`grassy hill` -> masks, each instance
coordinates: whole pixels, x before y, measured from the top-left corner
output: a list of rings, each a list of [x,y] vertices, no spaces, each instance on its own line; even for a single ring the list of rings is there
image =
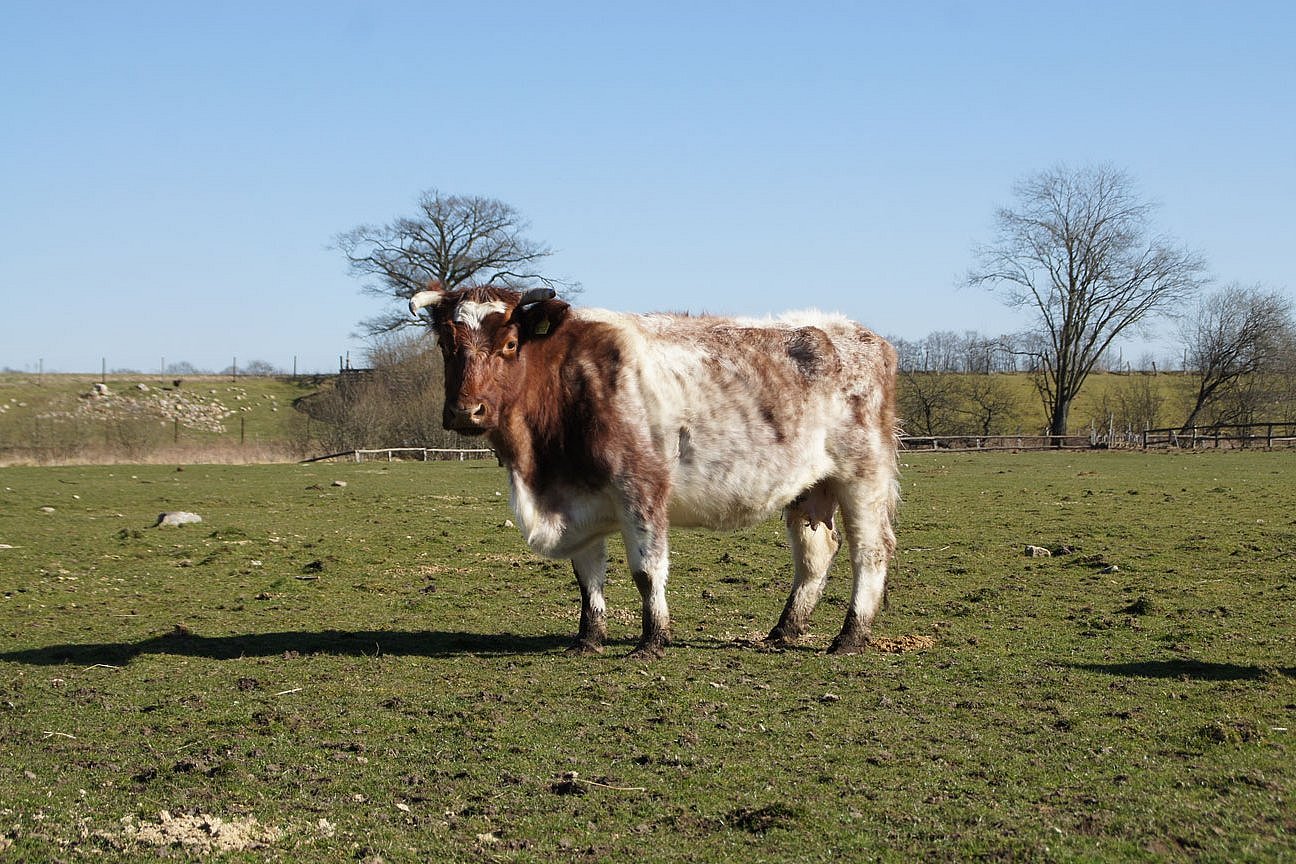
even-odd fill
[[[295,399],[317,391],[326,379],[314,376],[282,377],[192,376],[166,379],[156,375],[126,375],[30,374],[0,373],[0,462],[39,462],[200,461],[217,462],[280,461],[294,458],[307,447],[308,419],[292,407]]]
[[[1072,405],[1070,413],[1070,432],[1077,435],[1091,427],[1105,431],[1110,420],[1119,427],[1127,424],[1140,429],[1147,423],[1153,427],[1179,424],[1187,416],[1193,380],[1181,374],[1115,373],[1092,373]],[[1012,404],[1012,409],[1004,413],[990,434],[1036,434],[1048,426],[1048,415],[1031,375],[1026,373],[983,375],[952,373],[927,373],[953,383],[955,392],[942,430],[934,434],[975,434],[975,406],[970,404],[968,391],[988,386],[998,389]],[[902,404],[910,383],[902,375],[900,385]],[[923,434],[912,422],[906,425],[911,434]],[[974,413],[966,419],[958,419],[965,409]],[[904,415],[912,420],[916,415],[911,407]],[[970,428],[956,430],[949,427],[961,424]]]

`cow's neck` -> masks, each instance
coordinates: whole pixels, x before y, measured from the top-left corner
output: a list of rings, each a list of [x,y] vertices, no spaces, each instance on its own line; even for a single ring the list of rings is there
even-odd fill
[[[608,476],[606,455],[599,446],[601,437],[595,425],[596,412],[591,402],[591,389],[603,389],[598,383],[589,380],[571,341],[553,337],[528,356],[519,387],[502,405],[499,425],[489,433],[490,440],[505,467],[513,473],[515,478],[542,496],[560,488],[596,488],[606,484]]]
[[[554,426],[561,427],[560,418],[561,407],[557,403],[559,370],[542,362],[546,359],[542,357],[540,362],[528,363],[517,391],[504,401],[500,411],[499,424],[489,433],[488,437],[502,464],[520,480],[530,486],[535,486],[539,460],[545,458],[546,445],[554,436]]]

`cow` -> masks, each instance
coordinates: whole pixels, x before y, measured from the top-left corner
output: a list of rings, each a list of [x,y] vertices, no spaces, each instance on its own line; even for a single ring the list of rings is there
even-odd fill
[[[843,626],[828,650],[854,654],[866,648],[871,625],[883,599],[888,564],[895,547],[893,521],[899,494],[895,405],[896,353],[886,340],[842,316],[809,311],[758,320],[672,314],[631,314],[571,306],[544,287],[522,292],[487,285],[448,290],[433,282],[409,299],[411,315],[426,311],[445,362],[443,426],[460,434],[485,437],[508,472],[510,502],[525,543],[542,557],[570,559],[582,597],[579,628],[571,653],[600,653],[607,633],[604,591],[607,568],[606,538],[619,532],[642,604],[642,636],[629,657],[647,660],[661,657],[671,637],[666,593],[669,525],[731,529],[756,524],[782,510],[793,560],[792,592],[765,643],[783,647],[804,635],[844,534],[855,581]]]

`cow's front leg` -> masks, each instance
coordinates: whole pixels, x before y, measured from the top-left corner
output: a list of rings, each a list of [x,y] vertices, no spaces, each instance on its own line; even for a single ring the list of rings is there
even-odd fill
[[[658,517],[633,514],[623,529],[627,558],[633,579],[642,599],[642,633],[640,642],[628,657],[633,659],[648,660],[660,658],[670,640],[670,625],[666,594],[668,571],[668,527],[664,514]]]
[[[579,629],[576,642],[567,651],[572,654],[602,653],[607,630],[604,591],[607,563],[605,538],[600,538],[576,554],[571,560],[581,594],[581,608]]]

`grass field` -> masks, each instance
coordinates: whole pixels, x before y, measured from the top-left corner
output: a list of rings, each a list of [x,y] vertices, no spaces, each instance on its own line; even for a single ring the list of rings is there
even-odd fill
[[[846,568],[841,561],[805,646],[772,654],[752,644],[774,623],[788,589],[787,549],[777,520],[734,535],[674,532],[670,596],[676,641],[663,660],[647,665],[622,659],[638,635],[637,596],[615,551],[609,594],[612,645],[604,656],[572,658],[561,653],[576,629],[577,593],[567,564],[535,559],[510,526],[502,472],[492,464],[6,468],[0,480],[0,861],[144,860],[164,856],[256,861],[544,861],[1293,860],[1296,850],[1296,453],[1127,454],[1110,452],[961,456],[909,453],[890,600],[875,633],[908,651],[837,657],[822,653],[843,615]],[[161,510],[197,511],[205,521],[176,529],[151,527]],[[1026,558],[1025,544],[1072,550],[1049,558]]]

